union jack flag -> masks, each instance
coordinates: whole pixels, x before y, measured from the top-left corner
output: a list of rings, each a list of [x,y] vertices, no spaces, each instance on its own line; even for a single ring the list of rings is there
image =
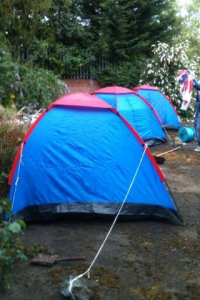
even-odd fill
[[[194,75],[190,72],[192,71],[186,70],[180,70],[179,72],[178,70],[178,74],[177,81],[179,82],[180,86],[180,92],[182,99],[182,104],[180,109],[184,110],[188,110],[187,109],[190,103],[192,95],[193,87],[193,83]]]

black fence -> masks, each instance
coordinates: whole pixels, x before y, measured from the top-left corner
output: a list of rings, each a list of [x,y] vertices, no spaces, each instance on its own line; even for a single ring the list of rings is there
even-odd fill
[[[95,75],[97,71],[103,70],[108,66],[116,67],[117,62],[115,59],[111,59],[106,57],[102,57],[98,59],[91,61],[89,66],[87,67],[80,67],[76,73],[72,75],[66,74],[64,77],[67,79],[95,79]]]
[[[95,76],[96,72],[104,70],[107,66],[110,66],[115,67],[117,64],[117,62],[115,58],[103,57],[101,57],[94,60],[90,60],[92,61],[86,66],[81,67],[73,74],[68,74],[70,73],[63,74],[63,78],[70,79],[95,79]],[[20,58],[21,62],[29,61],[31,56],[27,50],[27,53],[21,53]],[[63,52],[61,59],[61,61],[65,61],[66,54],[64,53]],[[93,56],[92,54],[86,51],[86,56]],[[51,67],[47,65],[48,66],[44,66],[48,69],[51,69]]]

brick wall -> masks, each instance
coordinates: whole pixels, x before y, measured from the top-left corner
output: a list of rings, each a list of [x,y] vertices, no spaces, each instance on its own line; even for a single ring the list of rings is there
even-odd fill
[[[101,88],[101,87],[96,80],[82,79],[64,79],[71,93],[79,92],[90,93]]]

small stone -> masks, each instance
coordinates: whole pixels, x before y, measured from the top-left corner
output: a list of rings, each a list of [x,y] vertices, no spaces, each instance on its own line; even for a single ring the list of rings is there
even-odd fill
[[[74,280],[72,291],[72,293],[71,294],[69,290],[70,282],[73,278],[71,278],[64,281],[63,286],[61,290],[61,293],[66,299],[71,300],[89,300],[92,298],[93,294],[93,292],[87,287],[86,280],[82,278],[75,281]]]

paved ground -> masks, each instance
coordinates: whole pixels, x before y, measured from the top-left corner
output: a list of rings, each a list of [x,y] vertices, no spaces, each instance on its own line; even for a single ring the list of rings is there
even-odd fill
[[[177,202],[185,222],[185,226],[180,226],[162,221],[151,221],[121,222],[117,223],[107,243],[91,273],[91,279],[87,282],[94,293],[93,300],[200,300],[200,183],[200,153],[194,153],[195,142],[186,144],[183,149],[165,155],[166,161],[161,167]],[[17,264],[13,272],[14,280],[11,288],[7,293],[0,292],[0,300],[25,300],[29,299],[40,300],[58,300],[63,298],[60,294],[60,284],[72,274],[78,274],[85,271],[94,257],[110,226],[110,221],[97,220],[83,221],[77,220],[67,221],[28,225],[24,239],[25,245],[42,245],[48,252],[56,253],[60,256],[85,255],[88,259],[84,262],[59,263],[51,268],[31,266],[29,262]],[[155,154],[174,148],[166,144],[150,149]]]

